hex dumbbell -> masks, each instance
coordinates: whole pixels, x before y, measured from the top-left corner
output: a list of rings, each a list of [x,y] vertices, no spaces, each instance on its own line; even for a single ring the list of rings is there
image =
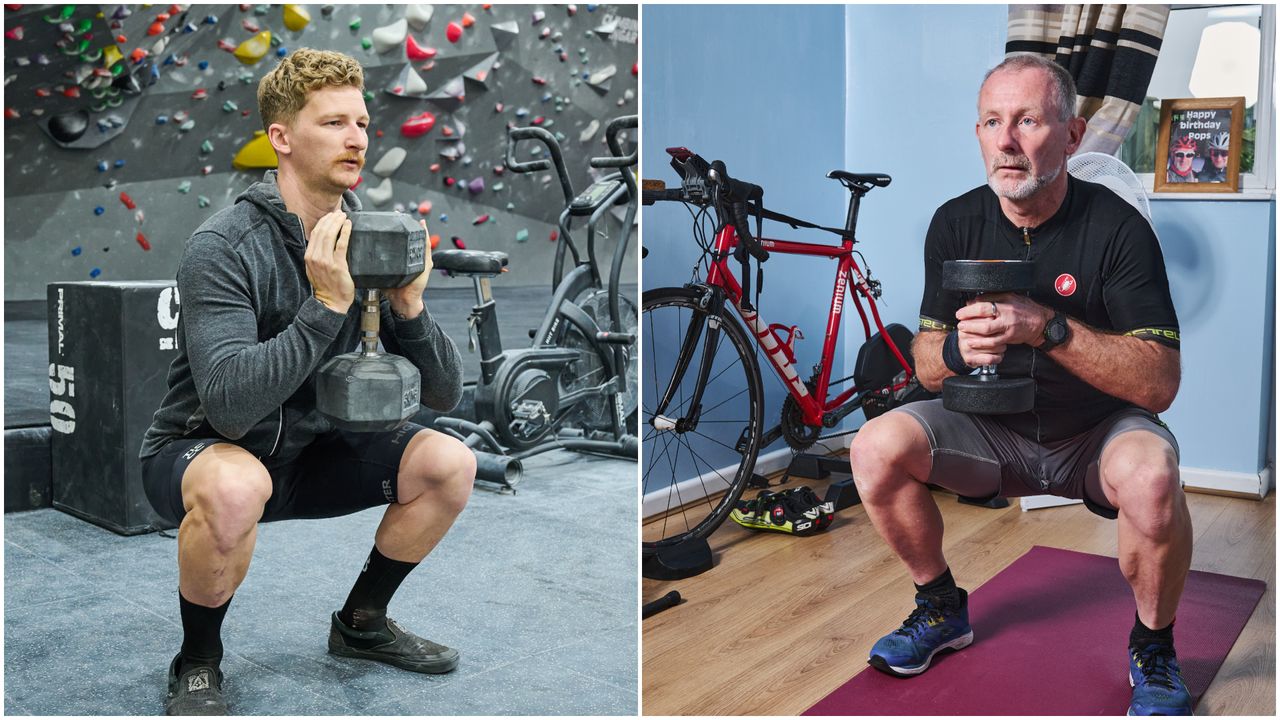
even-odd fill
[[[994,364],[980,367],[977,374],[948,377],[943,382],[943,407],[953,411],[986,415],[1011,414],[1029,411],[1035,406],[1035,381],[1030,378],[1000,378]],[[970,296],[989,293],[1030,291],[1034,284],[1034,263],[1027,261],[1007,260],[956,260],[943,263],[943,289],[962,292]]]
[[[317,409],[340,428],[360,432],[394,430],[419,411],[421,386],[419,371],[407,358],[378,351],[380,290],[406,286],[425,269],[426,237],[424,230],[407,215],[395,212],[359,212],[349,215],[352,225],[349,237],[347,256],[350,272],[361,300],[361,350],[333,357],[321,366],[316,375]]]

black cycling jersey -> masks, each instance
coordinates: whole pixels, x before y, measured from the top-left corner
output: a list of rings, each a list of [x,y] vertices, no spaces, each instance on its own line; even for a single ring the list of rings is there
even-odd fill
[[[1137,210],[1106,187],[1070,177],[1065,201],[1053,217],[1037,228],[1017,228],[1004,214],[995,193],[985,185],[951,200],[938,209],[931,222],[925,242],[925,282],[920,314],[920,329],[950,331],[956,324],[955,313],[968,298],[942,289],[942,268],[944,260],[963,259],[1034,260],[1036,281],[1030,298],[1098,330],[1125,334],[1179,348],[1178,322],[1170,294],[1162,252],[1150,224]],[[1058,365],[1050,356],[1027,345],[1010,346],[997,370],[1002,377],[1033,377],[1036,381],[1036,408],[1030,412],[1000,417],[1001,421],[1023,436],[1041,443],[1064,439],[1090,428],[1107,416],[1133,404],[1103,393]]]

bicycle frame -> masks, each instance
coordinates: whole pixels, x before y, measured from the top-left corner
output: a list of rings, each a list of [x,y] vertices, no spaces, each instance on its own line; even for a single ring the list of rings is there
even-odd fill
[[[866,339],[871,339],[870,324],[861,299],[867,300],[876,328],[905,372],[903,379],[887,388],[889,393],[906,387],[914,375],[910,365],[885,329],[864,273],[853,257],[854,240],[846,237],[839,246],[761,238],[760,244],[772,253],[834,258],[838,263],[818,374],[812,392],[797,371],[792,347],[778,334],[778,328],[793,328],[783,324],[767,324],[756,309],[744,310],[742,287],[728,264],[739,241],[732,224],[726,223],[716,236],[711,264],[705,285],[722,289],[741,319],[755,336],[769,361],[800,409],[806,426],[823,426],[825,414],[839,410],[858,393],[873,389],[853,386],[828,401],[829,385],[835,349],[845,305],[845,293],[849,291],[861,319]]]

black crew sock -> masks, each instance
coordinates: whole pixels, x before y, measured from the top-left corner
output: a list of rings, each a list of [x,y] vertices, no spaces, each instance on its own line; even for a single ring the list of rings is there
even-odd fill
[[[920,593],[942,599],[948,606],[957,607],[962,606],[962,592],[957,586],[948,566],[943,574],[923,585],[915,585],[916,590]]]
[[[1145,626],[1135,611],[1135,623],[1130,635],[1129,646],[1138,649],[1144,649],[1152,644],[1160,644],[1172,647],[1173,643],[1173,622],[1161,629],[1152,629]]]
[[[375,544],[339,615],[339,619],[349,627],[364,630],[385,628],[386,608],[391,598],[405,578],[418,564],[393,560],[381,555]]]
[[[223,653],[223,647],[220,636],[221,627],[231,600],[216,608],[210,608],[190,602],[179,592],[181,618],[184,635],[181,651],[182,661],[180,665],[179,674],[196,665],[219,666]]]

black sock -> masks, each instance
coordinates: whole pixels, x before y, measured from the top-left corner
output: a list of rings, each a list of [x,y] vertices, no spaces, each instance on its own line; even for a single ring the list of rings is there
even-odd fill
[[[195,665],[205,665],[218,666],[223,655],[223,647],[220,636],[221,627],[231,599],[219,607],[211,608],[195,604],[186,599],[179,593],[180,613],[183,627],[184,637],[181,651],[182,659],[180,673]]]
[[[381,555],[375,544],[339,615],[339,619],[350,627],[358,629],[375,629],[385,626],[385,615],[387,606],[391,598],[405,578],[418,564],[393,560]]]
[[[948,605],[957,606],[962,605],[962,591],[957,586],[948,566],[943,574],[923,585],[914,585],[919,593],[943,599]]]
[[[1156,630],[1146,627],[1135,612],[1135,623],[1131,633],[1129,642],[1130,646],[1139,649],[1143,649],[1152,644],[1173,645],[1173,622],[1164,628]]]

